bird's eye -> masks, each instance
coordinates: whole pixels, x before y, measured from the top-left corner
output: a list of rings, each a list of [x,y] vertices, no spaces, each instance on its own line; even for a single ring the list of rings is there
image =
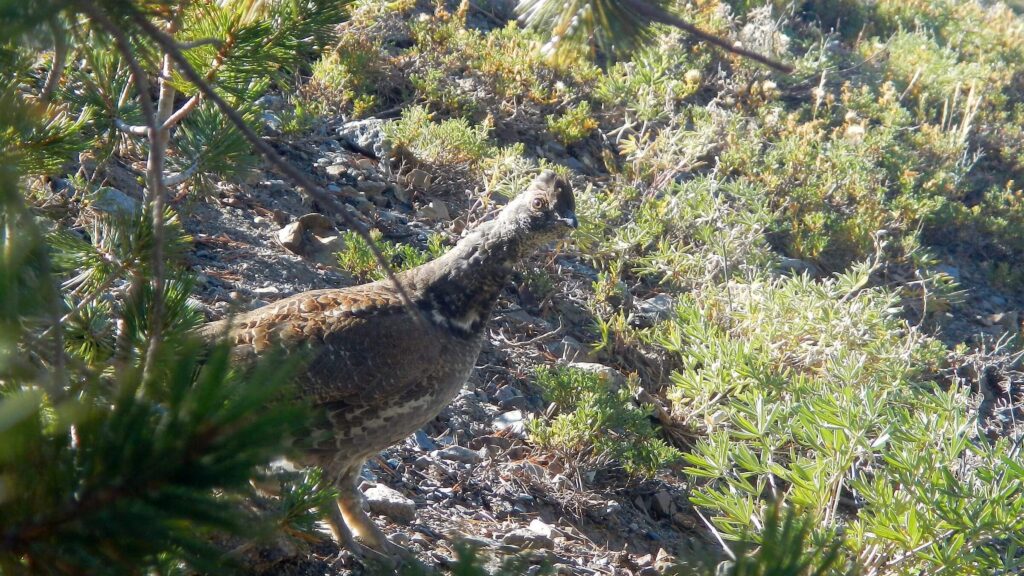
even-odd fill
[[[532,200],[531,205],[533,209],[538,210],[544,210],[547,206],[547,202],[543,198],[537,197]]]

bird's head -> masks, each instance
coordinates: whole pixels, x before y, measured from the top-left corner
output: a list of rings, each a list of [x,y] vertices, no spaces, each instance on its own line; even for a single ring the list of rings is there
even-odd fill
[[[512,227],[517,235],[529,238],[529,245],[538,246],[563,237],[578,226],[575,210],[575,199],[571,186],[565,178],[550,170],[544,170],[529,186],[502,210],[499,219]]]

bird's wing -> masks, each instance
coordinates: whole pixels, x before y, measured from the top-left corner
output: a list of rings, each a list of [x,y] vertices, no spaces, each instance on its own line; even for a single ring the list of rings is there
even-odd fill
[[[274,351],[304,355],[302,367],[296,381],[302,391],[317,403],[344,401],[353,404],[400,397],[410,387],[428,375],[439,360],[441,346],[436,327],[424,322],[418,322],[403,305],[399,296],[384,282],[347,288],[305,292],[228,320],[207,324],[198,333],[209,341],[225,337],[232,346],[232,355],[236,362],[245,364]]]

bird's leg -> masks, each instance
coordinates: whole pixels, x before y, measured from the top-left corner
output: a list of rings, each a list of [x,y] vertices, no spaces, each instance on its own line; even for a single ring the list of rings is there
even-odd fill
[[[362,461],[358,465],[349,467],[336,481],[336,486],[340,492],[337,501],[337,507],[340,512],[341,519],[346,527],[356,539],[377,551],[387,553],[393,552],[391,544],[381,530],[367,515],[362,508],[362,499],[356,487],[361,469]]]

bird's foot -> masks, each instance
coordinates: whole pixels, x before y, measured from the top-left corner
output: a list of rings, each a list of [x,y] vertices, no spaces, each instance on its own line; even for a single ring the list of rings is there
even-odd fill
[[[373,564],[394,569],[407,561],[414,559],[414,555],[409,550],[390,541],[375,523],[364,513],[342,515],[336,507],[328,515],[328,521],[336,540],[364,564]]]

